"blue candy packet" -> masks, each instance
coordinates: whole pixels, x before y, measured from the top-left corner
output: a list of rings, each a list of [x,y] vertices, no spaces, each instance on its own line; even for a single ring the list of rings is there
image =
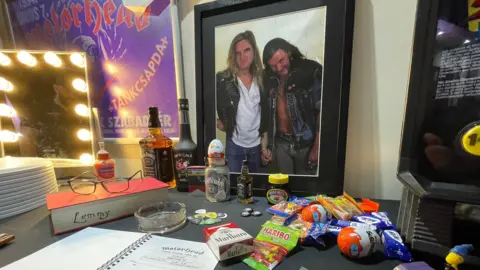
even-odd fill
[[[335,226],[342,228],[349,227],[361,227],[376,231],[378,228],[377,226],[365,223],[358,222],[352,221],[340,220],[336,219],[332,219],[330,222],[330,225]]]
[[[288,201],[289,202],[294,203],[298,205],[300,205],[304,207],[308,206],[313,201],[306,198],[299,197],[293,196],[292,195]]]
[[[374,212],[370,214],[364,214],[352,217],[351,220],[354,221],[375,226],[382,230],[386,230],[391,229],[396,230],[396,229],[392,222],[390,221],[386,212]]]
[[[305,231],[307,232],[301,236],[301,244],[304,245],[316,245],[321,244],[319,245],[325,246],[325,242],[321,237],[327,234],[328,224],[318,223],[311,223],[311,227]]]
[[[405,246],[400,235],[397,231],[393,230],[384,230],[382,233],[382,241],[384,245],[384,255],[389,258],[394,258],[406,262],[412,262],[412,257],[408,247]]]
[[[340,232],[343,228],[343,227],[333,225],[329,224],[328,223],[327,232],[332,234],[336,237],[338,236]]]

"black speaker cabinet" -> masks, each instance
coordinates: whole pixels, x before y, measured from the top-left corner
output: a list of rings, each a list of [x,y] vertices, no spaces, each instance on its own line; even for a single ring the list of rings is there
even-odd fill
[[[412,249],[419,249],[445,256],[449,249],[460,241],[468,241],[479,249],[480,235],[479,224],[471,230],[456,228],[455,208],[460,204],[480,205],[480,42],[479,38],[480,10],[480,1],[470,0],[419,0],[416,21],[410,78],[404,122],[398,171],[398,178],[405,186],[404,196],[399,218],[399,226],[403,234],[412,245]],[[467,221],[459,223],[466,226]]]

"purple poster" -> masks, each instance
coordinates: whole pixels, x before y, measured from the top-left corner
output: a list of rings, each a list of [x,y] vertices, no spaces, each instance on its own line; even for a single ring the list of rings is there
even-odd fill
[[[99,108],[100,120],[105,138],[139,138],[148,134],[148,106],[158,106],[161,122],[164,134],[170,137],[178,137],[178,112],[170,5],[170,0],[156,0],[142,13],[135,13],[124,6],[121,0],[18,0],[9,2],[9,6],[17,49],[53,50],[60,51],[85,51],[89,57],[89,73],[91,105]]]

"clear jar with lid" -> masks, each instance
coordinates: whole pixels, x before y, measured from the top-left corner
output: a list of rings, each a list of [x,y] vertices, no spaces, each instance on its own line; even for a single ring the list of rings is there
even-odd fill
[[[205,191],[207,200],[214,202],[222,202],[230,200],[230,173],[229,169],[226,165],[225,160],[223,146],[219,140],[214,140],[209,144],[208,155],[208,166],[205,170]]]

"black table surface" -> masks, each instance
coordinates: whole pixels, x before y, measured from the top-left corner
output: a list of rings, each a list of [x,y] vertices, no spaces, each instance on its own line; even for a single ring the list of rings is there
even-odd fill
[[[22,258],[72,234],[70,233],[57,236],[53,236],[51,228],[49,213],[45,206],[14,217],[0,220],[0,232],[13,234],[16,238],[14,242],[0,249],[0,268]],[[326,248],[297,246],[285,260],[275,269],[282,270],[295,270],[303,267],[310,270],[317,269],[340,269],[344,270],[355,269],[392,269],[400,263],[399,261],[385,259],[380,251],[367,259],[360,260],[351,260],[341,255],[339,248],[333,243]],[[224,222],[233,222],[250,234],[254,237],[258,234],[263,223],[272,217],[266,211],[268,205],[265,198],[255,197],[255,203],[251,205],[244,205],[237,202],[234,198],[229,202],[219,203],[210,203],[203,197],[189,195],[188,193],[179,193],[175,191],[169,191],[170,200],[186,203],[188,214],[198,209],[206,209],[207,211],[227,213],[228,215]],[[204,226],[187,223],[185,228],[164,236],[173,238],[193,241],[204,242],[203,230]],[[137,223],[134,217],[126,218],[95,226],[101,228],[138,232]],[[380,201],[380,210],[388,212],[392,222],[396,221],[399,205],[398,201]],[[225,264],[220,262],[215,269],[252,269],[240,262]],[[250,207],[263,213],[261,217],[242,217],[240,214],[245,207]]]

